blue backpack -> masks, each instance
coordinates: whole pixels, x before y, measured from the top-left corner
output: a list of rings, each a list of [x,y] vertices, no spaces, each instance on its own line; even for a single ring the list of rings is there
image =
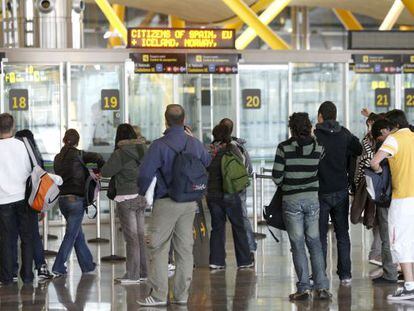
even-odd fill
[[[391,202],[392,195],[391,174],[390,168],[387,160],[380,163],[382,170],[381,174],[376,173],[371,169],[365,169],[365,176],[367,184],[367,188],[370,198],[374,201],[377,206],[382,207],[389,207]]]
[[[208,177],[206,169],[200,159],[193,154],[186,151],[187,144],[190,139],[188,137],[184,147],[180,152],[168,143],[164,141],[166,145],[172,149],[176,154],[173,164],[172,171],[172,180],[169,186],[169,197],[176,202],[192,202],[201,199],[207,188]]]

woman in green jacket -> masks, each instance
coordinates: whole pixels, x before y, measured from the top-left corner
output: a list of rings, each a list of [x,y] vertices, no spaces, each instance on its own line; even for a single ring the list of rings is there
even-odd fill
[[[136,134],[131,125],[127,124],[118,125],[115,142],[115,149],[110,158],[102,168],[101,172],[103,177],[110,177],[113,179],[111,183],[114,200],[117,204],[118,215],[126,243],[126,272],[124,276],[114,280],[124,284],[133,284],[143,282],[147,277],[147,273],[145,249],[144,238],[144,213],[147,204],[145,198],[139,195],[137,183],[138,171],[140,163],[145,153],[146,149],[145,143],[138,139]]]

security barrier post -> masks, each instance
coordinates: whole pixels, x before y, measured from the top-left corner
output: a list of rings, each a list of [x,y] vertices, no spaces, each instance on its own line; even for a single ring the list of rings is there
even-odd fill
[[[258,227],[257,220],[257,195],[257,173],[255,172],[254,171],[252,176],[253,178],[253,186],[252,184],[253,190],[253,227],[254,235],[256,239],[262,239],[266,237],[266,235],[262,233],[257,232]]]
[[[93,243],[108,243],[109,241],[108,239],[102,238],[101,237],[101,218],[100,211],[100,198],[101,192],[99,192],[97,197],[96,206],[96,238],[88,240],[88,242]]]
[[[56,256],[57,254],[57,252],[56,251],[48,250],[48,236],[49,238],[48,232],[48,228],[49,226],[48,221],[48,217],[47,212],[43,213],[45,214],[43,220],[43,239],[44,255],[47,256]]]
[[[125,260],[126,258],[121,256],[115,255],[115,238],[116,240],[115,233],[115,214],[114,203],[111,199],[109,202],[110,212],[110,255],[101,258],[102,261],[111,262],[120,262]]]

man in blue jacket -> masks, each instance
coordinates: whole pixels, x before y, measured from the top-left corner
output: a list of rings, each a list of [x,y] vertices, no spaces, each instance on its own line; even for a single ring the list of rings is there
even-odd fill
[[[140,193],[144,195],[151,183],[154,176],[157,178],[157,182],[154,195],[154,206],[147,233],[147,242],[149,253],[149,282],[151,289],[150,295],[138,303],[143,306],[163,306],[167,304],[168,288],[168,255],[171,242],[174,249],[176,264],[176,271],[174,281],[174,299],[171,303],[187,304],[193,269],[193,223],[197,206],[197,202],[189,202],[181,203],[173,201],[168,194],[173,179],[172,172],[176,153],[171,146],[178,150],[185,150],[200,159],[206,168],[209,164],[211,159],[209,154],[200,141],[186,133],[184,125],[185,111],[180,105],[168,105],[165,114],[167,130],[164,132],[164,136],[154,141],[150,147],[140,167],[139,180]]]

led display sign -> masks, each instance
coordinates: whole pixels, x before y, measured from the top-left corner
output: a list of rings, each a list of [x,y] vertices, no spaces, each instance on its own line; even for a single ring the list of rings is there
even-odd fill
[[[232,29],[205,29],[183,28],[128,28],[128,48],[158,48],[181,49],[235,49],[235,31]]]

